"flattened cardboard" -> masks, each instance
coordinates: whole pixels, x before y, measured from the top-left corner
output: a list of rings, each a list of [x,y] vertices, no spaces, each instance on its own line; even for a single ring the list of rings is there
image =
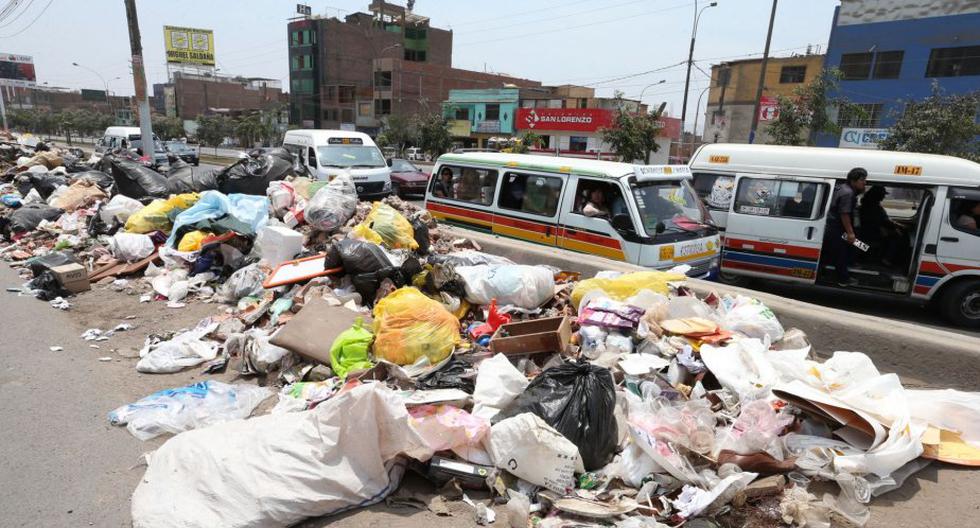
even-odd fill
[[[329,352],[335,338],[342,332],[350,328],[358,317],[362,317],[364,327],[371,328],[372,323],[370,317],[355,312],[341,306],[333,306],[323,299],[314,299],[307,303],[271,340],[271,344],[285,348],[305,358],[328,365],[330,364],[330,356]]]

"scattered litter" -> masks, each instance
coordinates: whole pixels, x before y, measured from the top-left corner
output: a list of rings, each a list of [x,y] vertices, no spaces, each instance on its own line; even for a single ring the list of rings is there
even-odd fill
[[[53,346],[49,347],[49,350],[53,352],[59,352],[64,350],[64,348],[60,346]]]

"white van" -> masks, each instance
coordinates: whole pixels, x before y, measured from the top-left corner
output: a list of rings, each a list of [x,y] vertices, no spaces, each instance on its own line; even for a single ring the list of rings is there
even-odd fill
[[[315,179],[327,180],[344,172],[349,172],[353,179],[359,196],[363,198],[382,197],[391,193],[390,169],[380,150],[368,135],[357,132],[338,130],[318,130],[303,129],[286,131],[282,146],[294,155],[296,162],[296,169],[299,174],[306,172]]]
[[[708,277],[717,271],[719,251],[718,230],[711,224],[706,210],[690,184],[691,175],[687,166],[640,166],[623,163],[571,158],[483,152],[442,155],[436,162],[426,193],[426,207],[433,217],[447,223],[537,243],[628,262],[657,269],[668,269],[680,264],[690,264],[689,276]],[[600,200],[601,215],[586,216],[586,206],[594,199]]]
[[[860,166],[869,172],[868,184],[854,217],[857,238],[872,246],[867,252],[856,251],[856,260],[848,269],[858,284],[848,288],[880,294],[882,298],[907,297],[932,302],[950,322],[966,326],[980,326],[980,229],[980,164],[959,158],[927,154],[851,149],[732,144],[708,144],[697,150],[690,163],[696,187],[712,210],[713,219],[723,228],[722,278],[755,277],[838,288],[833,265],[821,265],[826,218],[835,185],[843,184],[849,170]],[[883,200],[868,199],[881,192],[868,192],[877,185],[885,192]]]
[[[127,150],[140,148],[141,144],[141,129],[138,127],[124,126],[109,126],[104,132],[103,137],[96,142],[95,148],[95,152],[99,154],[119,148],[127,149]],[[155,169],[168,166],[168,156],[163,144],[154,133],[154,154],[149,165]]]

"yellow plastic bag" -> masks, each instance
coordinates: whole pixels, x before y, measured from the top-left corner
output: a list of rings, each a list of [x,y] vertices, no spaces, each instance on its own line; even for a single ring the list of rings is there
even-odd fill
[[[212,233],[204,231],[196,230],[187,233],[182,237],[178,245],[178,251],[185,252],[190,252],[200,250],[203,242],[206,237],[211,236]]]
[[[571,300],[574,306],[578,309],[583,296],[590,291],[598,289],[604,291],[611,299],[622,301],[634,295],[640,290],[647,289],[657,293],[668,294],[668,282],[686,280],[686,276],[682,274],[654,271],[644,271],[624,274],[614,278],[595,278],[583,280],[577,283],[571,294]]]
[[[198,193],[187,193],[172,196],[166,200],[161,199],[155,200],[129,217],[125,226],[125,231],[132,233],[147,233],[158,230],[168,232],[173,226],[168,214],[175,209],[187,209],[197,202],[200,197]]]
[[[411,364],[425,355],[432,365],[446,358],[460,341],[459,328],[459,321],[438,302],[426,296],[413,287],[403,287],[389,294],[376,304],[373,311],[375,340],[373,346],[374,358],[382,359],[401,365]]]
[[[393,249],[418,249],[418,244],[414,238],[414,231],[410,222],[394,208],[382,202],[375,202],[370,212],[363,222],[354,228],[353,232],[356,237],[375,243],[382,243],[386,246]]]

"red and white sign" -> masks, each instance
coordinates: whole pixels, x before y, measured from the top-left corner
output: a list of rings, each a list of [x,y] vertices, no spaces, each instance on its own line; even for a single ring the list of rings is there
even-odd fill
[[[661,117],[660,121],[663,126],[659,132],[658,137],[662,137],[669,138],[673,140],[678,140],[681,138],[680,123],[680,119],[671,117]]]
[[[779,114],[779,110],[778,99],[764,96],[760,99],[759,114],[759,121],[772,121],[778,118]]]
[[[612,126],[614,117],[613,110],[588,108],[584,109],[556,108],[519,108],[517,114],[517,129],[522,130],[568,131],[595,132],[602,128]]]

